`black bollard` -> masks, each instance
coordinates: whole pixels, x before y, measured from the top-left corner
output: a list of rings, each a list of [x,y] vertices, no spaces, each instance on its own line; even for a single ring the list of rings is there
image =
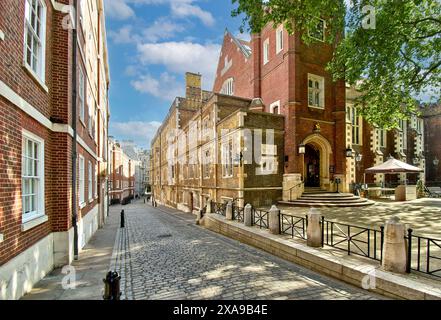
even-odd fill
[[[105,279],[103,279],[104,285],[105,283],[103,299],[106,300],[120,300],[121,293],[120,290],[120,282],[121,276],[116,272],[109,271],[107,274]]]
[[[125,217],[124,210],[121,210],[121,220],[120,227],[123,228],[125,227]]]

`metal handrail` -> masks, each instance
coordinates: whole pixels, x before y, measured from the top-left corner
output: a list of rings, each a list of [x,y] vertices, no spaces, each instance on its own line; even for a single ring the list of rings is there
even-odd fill
[[[293,189],[302,185],[303,185],[303,182],[299,182],[301,183],[298,183],[292,187],[288,190],[290,193],[289,201],[292,201],[292,191]]]

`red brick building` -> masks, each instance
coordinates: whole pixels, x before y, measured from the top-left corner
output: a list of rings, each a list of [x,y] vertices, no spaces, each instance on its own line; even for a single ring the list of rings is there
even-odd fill
[[[17,299],[30,290],[32,286],[55,267],[67,265],[81,250],[106,217],[107,179],[107,138],[108,106],[107,97],[109,78],[103,4],[103,0],[83,1],[76,11],[72,10],[69,0],[1,0],[0,5],[0,248],[0,299]],[[76,23],[71,23],[72,12],[77,12]],[[73,25],[77,27],[74,33]]]
[[[441,104],[433,105],[427,108],[423,109],[424,121],[425,134],[426,148],[425,146],[427,163],[426,180],[428,185],[432,185],[441,186],[441,167],[440,163],[441,159]]]
[[[133,161],[123,150],[119,142],[110,137],[109,138],[110,163],[109,180],[109,190],[110,202],[111,204],[120,203],[124,203],[124,202],[134,198],[135,192],[135,167]]]
[[[331,75],[325,69],[333,54],[333,48],[324,42],[325,34],[325,24],[323,20],[314,36],[318,41],[308,47],[302,42],[298,34],[290,36],[282,26],[274,28],[272,24],[267,25],[259,34],[253,34],[249,42],[238,39],[226,30],[217,70],[213,91],[250,99],[261,98],[264,105],[262,111],[285,115],[283,197],[286,201],[294,189],[296,194],[300,194],[304,187],[315,187],[328,190],[336,190],[336,178],[341,180],[340,190],[349,191],[354,183],[363,182],[364,169],[382,163],[390,155],[408,162],[412,162],[424,168],[424,160],[422,155],[423,139],[421,126],[422,120],[415,117],[410,121],[401,122],[399,129],[387,133],[368,124],[358,114],[352,102],[358,91],[346,86],[344,81],[333,81]],[[366,176],[366,182],[376,183],[389,182],[399,183],[396,176],[385,177],[381,175]],[[353,157],[348,157],[348,150],[352,153]],[[408,135],[415,130],[414,137]],[[415,143],[411,145],[406,142],[410,140]]]

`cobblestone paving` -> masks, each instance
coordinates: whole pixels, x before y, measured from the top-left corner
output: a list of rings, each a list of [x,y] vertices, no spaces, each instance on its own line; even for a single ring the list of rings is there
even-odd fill
[[[126,228],[118,231],[112,264],[122,276],[121,287],[123,294],[122,299],[233,299],[358,299],[378,299],[382,297],[318,274],[304,268],[288,262],[256,249],[199,227],[194,224],[194,216],[163,208],[160,210],[139,202],[125,207],[126,219]]]

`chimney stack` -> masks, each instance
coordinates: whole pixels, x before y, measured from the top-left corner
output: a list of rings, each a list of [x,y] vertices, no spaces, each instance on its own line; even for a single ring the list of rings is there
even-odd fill
[[[186,96],[187,100],[189,100],[201,102],[202,100],[201,76],[202,75],[188,72],[186,74]]]

